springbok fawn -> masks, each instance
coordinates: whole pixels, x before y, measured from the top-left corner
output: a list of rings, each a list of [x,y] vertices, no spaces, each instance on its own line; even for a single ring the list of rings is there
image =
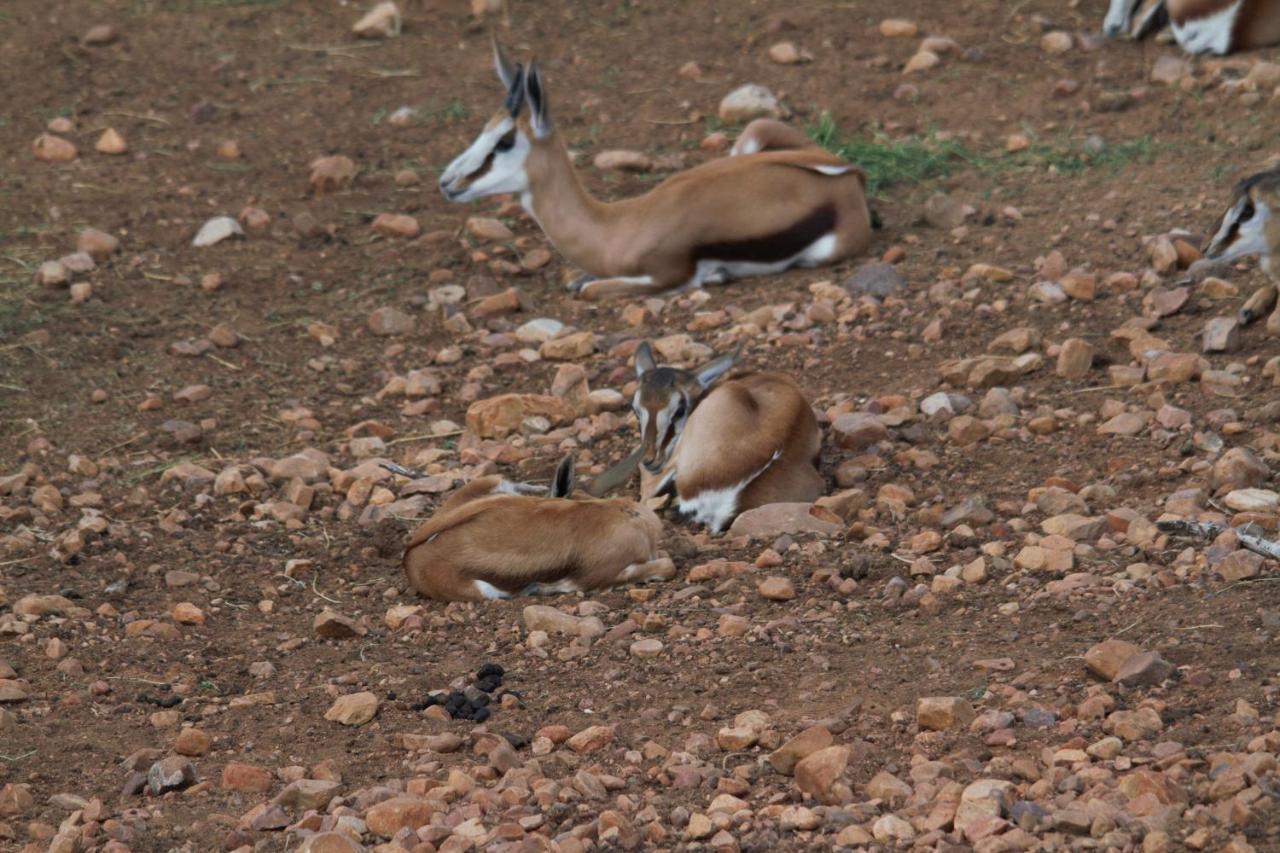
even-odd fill
[[[1133,34],[1139,38],[1165,18],[1169,21],[1176,41],[1185,50],[1191,53],[1212,53],[1222,55],[1237,51],[1256,49],[1280,43],[1280,4],[1272,0],[1132,0],[1111,0],[1104,26],[1107,35],[1115,37],[1130,29],[1131,22],[1135,23]]]
[[[445,601],[478,601],[519,595],[567,593],[674,576],[674,564],[657,550],[662,526],[653,511],[630,500],[573,497],[574,466],[570,456],[559,464],[549,495],[537,495],[548,490],[510,482],[498,476],[481,477],[460,489],[414,532],[405,550],[403,565],[411,585],[422,595]]]
[[[673,492],[677,509],[718,534],[742,511],[774,502],[811,502],[822,494],[825,485],[818,471],[821,437],[816,418],[804,395],[789,377],[776,373],[749,373],[710,387],[735,364],[738,353],[721,356],[695,371],[657,365],[647,341],[634,353],[638,385],[633,402],[641,434],[640,458],[642,499]]]
[[[495,68],[507,92],[504,108],[492,117],[474,142],[447,167],[440,180],[441,191],[452,201],[465,202],[500,193],[519,193],[523,205],[563,256],[587,273],[569,286],[585,299],[617,295],[645,295],[744,277],[779,273],[789,268],[831,264],[861,252],[870,244],[870,217],[863,189],[865,176],[859,169],[816,146],[721,158],[672,176],[641,196],[610,203],[596,200],[585,191],[574,170],[564,142],[552,124],[546,92],[536,65],[513,65],[495,41]]]
[[[1251,255],[1260,256],[1262,269],[1273,281],[1253,293],[1239,312],[1241,324],[1249,324],[1271,311],[1265,327],[1267,335],[1280,337],[1280,226],[1280,166],[1250,176],[1235,185],[1230,205],[1223,216],[1219,229],[1208,246],[1206,258],[1219,262],[1227,262]]]

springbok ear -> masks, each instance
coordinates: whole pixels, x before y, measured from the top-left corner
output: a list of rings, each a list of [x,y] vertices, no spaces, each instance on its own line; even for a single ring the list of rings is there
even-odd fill
[[[524,84],[525,92],[530,108],[532,129],[536,138],[545,139],[552,131],[552,127],[548,100],[537,67],[535,60],[530,65],[524,76]]]
[[[556,469],[551,490],[551,497],[560,498],[567,498],[573,490],[575,478],[575,463],[572,455],[567,455],[559,464]]]
[[[706,389],[736,364],[741,352],[741,347],[733,352],[717,358],[705,365],[696,372],[696,378],[701,388]]]
[[[522,65],[516,65],[513,82],[507,93],[505,104],[505,108],[510,116],[514,119],[521,113],[525,100],[525,90],[524,81],[525,73]]]
[[[656,365],[650,344],[644,340],[637,348],[634,354],[634,361],[637,378],[641,377],[646,373],[654,369]]]
[[[495,70],[504,88],[509,92],[516,82],[520,66],[512,61],[495,36],[491,37]]]

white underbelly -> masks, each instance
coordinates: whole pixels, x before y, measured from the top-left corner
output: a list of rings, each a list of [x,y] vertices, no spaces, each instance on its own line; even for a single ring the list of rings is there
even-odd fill
[[[712,259],[705,259],[698,262],[695,278],[696,284],[711,283],[718,283],[732,279],[777,274],[798,266],[816,266],[830,261],[834,258],[837,246],[837,236],[832,232],[820,238],[792,257],[773,262],[723,261]]]
[[[1178,44],[1185,50],[1192,53],[1212,53],[1221,55],[1230,52],[1233,47],[1232,36],[1237,18],[1244,0],[1237,0],[1225,8],[1208,16],[1188,21],[1184,26],[1173,22],[1171,27]]]

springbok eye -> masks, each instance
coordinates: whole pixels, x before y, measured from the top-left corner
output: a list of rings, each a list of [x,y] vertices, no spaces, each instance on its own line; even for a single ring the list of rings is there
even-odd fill
[[[684,418],[686,413],[686,406],[685,402],[681,401],[674,412],[673,419],[678,421]]]
[[[514,128],[498,140],[494,147],[494,151],[500,153],[510,150],[514,147],[515,141],[515,130]]]
[[[1241,223],[1247,222],[1252,219],[1255,214],[1255,207],[1253,201],[1249,200],[1242,209],[1238,218],[1237,221]]]

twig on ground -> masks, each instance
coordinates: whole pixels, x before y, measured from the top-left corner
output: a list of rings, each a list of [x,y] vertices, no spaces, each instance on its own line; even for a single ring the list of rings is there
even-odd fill
[[[1194,522],[1179,520],[1170,520],[1157,522],[1157,528],[1163,532],[1176,533],[1208,539],[1214,539],[1223,532],[1229,529],[1234,531],[1240,544],[1246,549],[1272,559],[1280,560],[1280,542],[1269,540],[1249,531],[1250,525],[1235,527],[1209,522]]]

